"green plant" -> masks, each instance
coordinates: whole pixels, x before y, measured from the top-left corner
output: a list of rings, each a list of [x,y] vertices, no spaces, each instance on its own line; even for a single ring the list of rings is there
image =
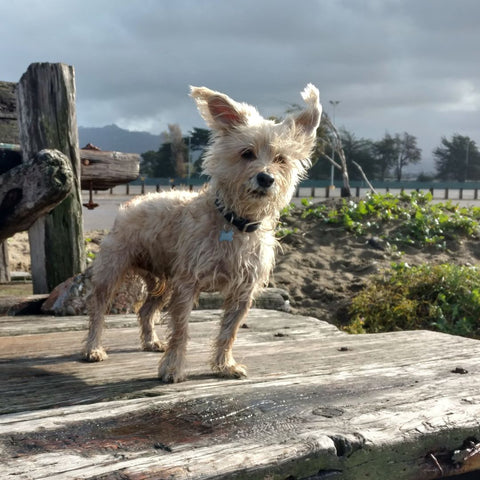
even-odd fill
[[[480,207],[460,207],[450,202],[440,203],[433,203],[432,194],[415,191],[409,194],[403,193],[397,196],[389,194],[368,194],[365,198],[358,201],[343,199],[341,203],[332,207],[327,204],[311,205],[308,201],[302,202],[303,208],[300,218],[307,219],[313,218],[327,223],[340,226],[358,235],[373,234],[381,233],[382,238],[391,243],[402,245],[410,245],[418,247],[433,246],[446,249],[446,240],[456,239],[460,236],[475,236],[479,234],[480,228]],[[391,228],[388,234],[384,233],[384,228],[388,224]]]
[[[391,269],[382,275],[373,277],[370,284],[353,299],[349,311],[351,323],[344,329],[351,333],[374,333],[401,330],[427,329],[480,339],[480,269],[476,267],[458,266],[452,264],[410,266],[404,263],[393,264]]]

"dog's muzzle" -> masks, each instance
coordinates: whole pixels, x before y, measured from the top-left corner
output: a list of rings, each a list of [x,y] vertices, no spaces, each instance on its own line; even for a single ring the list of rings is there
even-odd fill
[[[273,184],[275,180],[274,177],[269,174],[265,172],[261,172],[257,174],[256,179],[258,186],[264,189],[266,189],[270,188]]]
[[[268,195],[270,189],[275,181],[274,177],[269,174],[265,172],[260,172],[252,178],[251,183],[251,191],[255,196],[262,197]]]

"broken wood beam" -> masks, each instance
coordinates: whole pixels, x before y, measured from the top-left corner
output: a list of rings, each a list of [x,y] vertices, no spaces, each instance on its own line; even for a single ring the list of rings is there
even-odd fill
[[[93,190],[106,190],[117,185],[128,183],[138,178],[139,174],[140,155],[133,153],[125,153],[113,151],[103,151],[86,148],[80,149],[81,169],[81,189],[85,190],[89,190],[91,185]],[[0,174],[5,171],[21,163],[21,149],[20,145],[6,144],[0,143]]]
[[[70,192],[74,182],[69,159],[63,154],[56,150],[43,150],[36,154],[30,163],[22,164],[9,170],[0,177],[0,241],[4,240],[18,232],[26,230],[40,217],[50,211],[63,201]]]
[[[139,175],[140,155],[132,153],[127,153],[104,151],[88,149],[80,149],[81,165],[81,189],[86,190],[91,188],[95,190],[106,190],[117,185],[128,183],[136,179]]]

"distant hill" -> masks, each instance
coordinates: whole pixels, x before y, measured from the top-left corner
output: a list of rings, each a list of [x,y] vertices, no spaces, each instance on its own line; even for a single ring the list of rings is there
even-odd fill
[[[102,127],[78,127],[80,149],[83,148],[88,142],[98,147],[102,150],[109,151],[117,151],[127,153],[136,153],[140,154],[150,150],[157,151],[164,140],[164,135],[154,135],[148,132],[132,131],[123,129],[114,124]]]

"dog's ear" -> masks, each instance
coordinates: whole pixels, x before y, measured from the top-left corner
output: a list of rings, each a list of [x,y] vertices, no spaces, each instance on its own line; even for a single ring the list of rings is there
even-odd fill
[[[200,113],[209,127],[215,130],[228,130],[235,126],[247,123],[247,118],[246,105],[237,103],[226,95],[211,90],[205,87],[191,87],[191,95],[195,100]]]
[[[301,94],[303,99],[307,105],[307,108],[294,117],[294,121],[297,128],[301,130],[308,136],[314,135],[320,123],[322,107],[319,101],[319,90],[312,84],[308,84]]]

